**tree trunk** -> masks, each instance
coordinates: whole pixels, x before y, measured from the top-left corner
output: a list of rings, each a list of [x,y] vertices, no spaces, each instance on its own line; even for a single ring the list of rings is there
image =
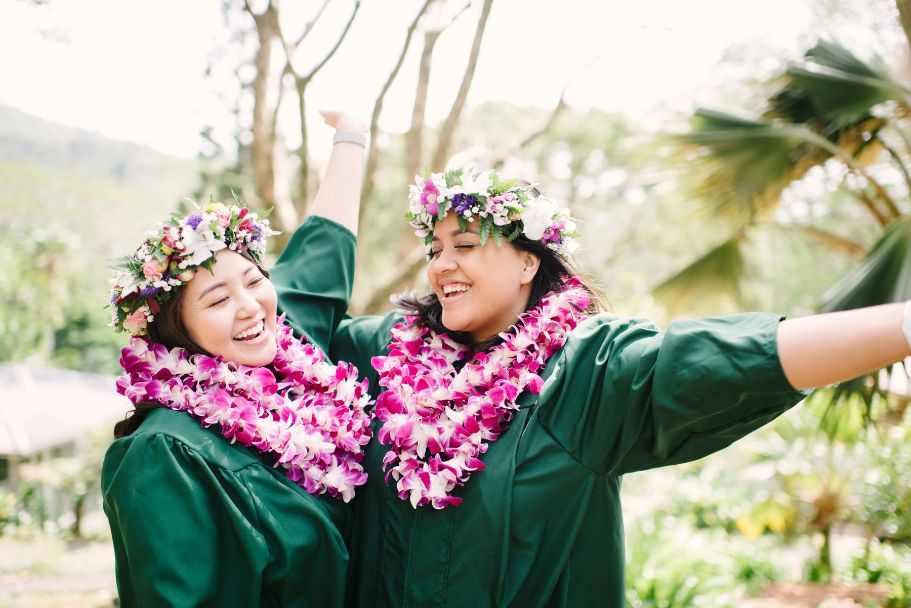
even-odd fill
[[[406,34],[406,38],[396,64],[388,76],[375,102],[371,118],[369,130],[370,134],[364,179],[361,196],[361,205],[359,213],[359,225],[365,225],[366,211],[372,198],[375,183],[379,152],[377,138],[379,131],[378,121],[382,111],[385,97],[399,72],[409,49],[416,27],[433,0],[426,0],[408,28]]]
[[[305,91],[306,83],[301,81],[297,81],[297,93],[299,98],[300,128],[301,143],[298,152],[299,163],[298,180],[298,194],[295,207],[300,217],[304,217],[309,203],[309,188],[310,170],[308,152],[308,133],[306,119],[306,110]]]
[[[485,29],[492,5],[493,0],[485,0],[478,23],[468,61],[460,87],[448,116],[441,130],[431,165],[431,170],[435,172],[443,171],[450,152],[453,135],[468,95],[476,68]]]

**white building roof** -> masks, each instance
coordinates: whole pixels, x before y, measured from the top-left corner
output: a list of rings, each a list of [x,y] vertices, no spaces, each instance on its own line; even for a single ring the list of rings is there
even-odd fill
[[[69,443],[105,425],[112,429],[113,423],[122,418],[133,407],[126,398],[115,392],[115,377],[61,369],[9,363],[0,365],[0,456],[26,456]]]

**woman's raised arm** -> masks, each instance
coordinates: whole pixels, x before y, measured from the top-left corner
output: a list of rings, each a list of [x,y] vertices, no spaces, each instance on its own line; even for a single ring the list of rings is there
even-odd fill
[[[349,115],[334,111],[320,111],[327,125],[336,129],[335,142],[319,189],[311,205],[310,214],[329,219],[349,229],[353,234],[357,235],[366,135],[367,127],[363,122]]]
[[[911,349],[902,329],[904,304],[897,303],[785,320],[780,323],[778,331],[778,349],[782,367],[789,382],[797,389],[818,387],[851,379],[911,356]]]

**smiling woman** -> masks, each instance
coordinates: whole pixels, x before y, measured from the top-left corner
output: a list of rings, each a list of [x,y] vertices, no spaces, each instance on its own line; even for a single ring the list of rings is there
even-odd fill
[[[230,250],[216,253],[212,273],[199,273],[185,288],[181,317],[191,339],[208,353],[218,353],[225,359],[249,366],[262,366],[272,362],[277,349],[275,340],[277,301],[276,291],[266,274],[252,259]]]
[[[293,288],[301,250],[324,253],[323,259],[345,266],[352,255],[339,242],[353,246],[360,184],[347,176],[361,174],[363,124],[330,112],[326,122],[346,133],[334,149],[311,215],[295,233],[272,273],[287,278],[285,290],[302,314],[294,329],[277,316],[277,291],[260,261],[272,228],[247,207],[213,202],[184,216],[174,216],[149,233],[143,245],[122,261],[112,281],[112,326],[133,336],[120,358],[124,371],[116,387],[137,406],[131,416],[115,426],[115,440],[105,456],[101,485],[115,549],[118,590],[122,605],[301,605],[342,606],[348,565],[349,502],[367,477],[361,465],[362,449],[370,437],[367,387],[357,381],[357,370],[347,364],[331,365],[323,355],[330,333],[343,312],[351,285],[342,283],[308,292]]]
[[[783,321],[779,315],[761,313],[683,320],[662,330],[648,320],[598,312],[592,293],[569,259],[578,235],[567,211],[523,183],[488,172],[476,174],[455,170],[418,178],[410,193],[409,220],[430,248],[427,276],[433,292],[399,301],[398,309],[384,316],[344,319],[334,334],[330,355],[357,364],[376,394],[376,433],[364,460],[370,477],[358,497],[352,541],[351,604],[366,607],[416,606],[537,607],[624,606],[624,530],[620,497],[623,474],[699,459],[725,447],[780,415],[804,397],[800,389],[851,378],[911,355],[911,306],[893,305]]]

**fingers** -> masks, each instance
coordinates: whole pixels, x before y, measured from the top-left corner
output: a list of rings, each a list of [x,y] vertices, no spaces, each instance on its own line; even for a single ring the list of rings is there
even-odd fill
[[[325,109],[320,109],[319,113],[323,118],[326,125],[340,131],[366,132],[367,128],[366,124],[355,116],[340,111]]]

